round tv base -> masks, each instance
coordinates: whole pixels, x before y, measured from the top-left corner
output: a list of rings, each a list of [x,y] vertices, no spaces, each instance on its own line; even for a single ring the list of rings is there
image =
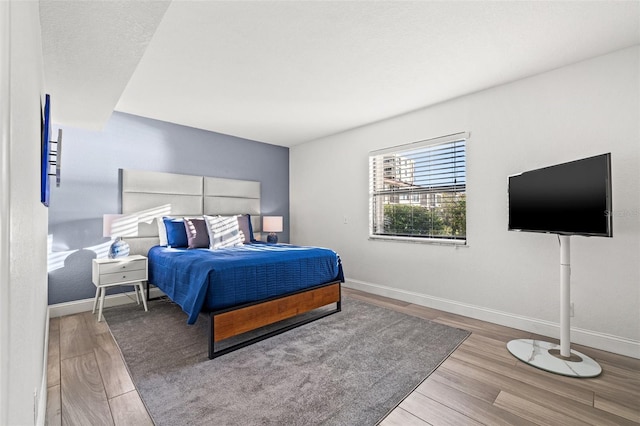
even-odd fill
[[[571,357],[564,357],[560,355],[560,345],[543,341],[528,339],[519,339],[508,342],[507,347],[511,354],[520,360],[533,366],[549,372],[566,376],[586,378],[595,377],[601,374],[602,370],[600,365],[593,359],[575,350],[571,350]]]

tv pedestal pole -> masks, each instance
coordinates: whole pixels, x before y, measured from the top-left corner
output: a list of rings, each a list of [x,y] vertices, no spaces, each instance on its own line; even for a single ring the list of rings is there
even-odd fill
[[[527,339],[511,340],[507,345],[508,350],[517,358],[526,363],[547,371],[565,376],[586,378],[598,376],[602,370],[599,364],[591,358],[577,351],[570,349],[570,236],[560,235],[560,267],[561,277],[560,300],[561,304],[560,321],[560,345],[549,342]]]

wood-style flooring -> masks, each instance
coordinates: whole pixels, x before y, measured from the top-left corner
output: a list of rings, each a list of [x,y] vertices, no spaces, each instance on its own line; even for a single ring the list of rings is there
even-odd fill
[[[452,355],[394,410],[381,422],[381,426],[449,425],[640,425],[640,360],[576,345],[571,346],[600,362],[604,372],[597,378],[587,379],[569,378],[545,372],[518,361],[506,350],[506,343],[513,338],[540,338],[529,333],[412,304],[344,288],[343,292],[354,298],[444,324],[472,331],[471,335]],[[98,323],[91,312],[51,319],[49,341],[47,425],[148,425],[153,424],[133,384],[117,347],[105,323]]]
[[[76,425],[80,426],[117,425],[154,425],[134,386],[119,350],[105,322],[97,322],[97,317],[89,312],[51,319],[49,332],[48,383],[46,425]]]

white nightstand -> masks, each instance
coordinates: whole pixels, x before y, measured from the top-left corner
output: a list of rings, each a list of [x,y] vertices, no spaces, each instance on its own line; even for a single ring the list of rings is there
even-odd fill
[[[100,298],[98,321],[101,321],[105,294],[108,287],[123,285],[130,285],[134,287],[138,304],[141,296],[145,310],[148,311],[145,294],[142,285],[148,278],[147,260],[146,256],[136,255],[113,259],[104,258],[100,259],[94,259],[92,265],[92,280],[96,288],[96,293],[94,301],[93,314]]]

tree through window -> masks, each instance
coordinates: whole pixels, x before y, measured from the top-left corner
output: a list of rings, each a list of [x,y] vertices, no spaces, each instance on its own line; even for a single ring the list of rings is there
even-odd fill
[[[460,242],[466,242],[466,150],[467,132],[371,152],[369,158],[370,237],[375,238],[426,239],[449,240]]]

